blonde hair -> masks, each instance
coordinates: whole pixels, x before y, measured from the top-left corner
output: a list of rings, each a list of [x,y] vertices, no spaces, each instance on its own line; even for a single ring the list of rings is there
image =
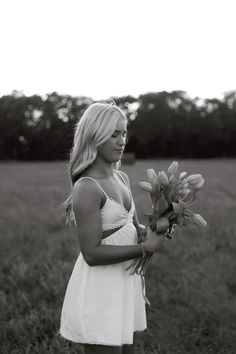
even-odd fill
[[[69,172],[71,180],[71,194],[63,204],[65,206],[66,214],[66,223],[70,225],[73,220],[75,223],[72,207],[72,192],[73,186],[78,179],[81,173],[87,168],[92,165],[96,158],[97,154],[97,147],[108,140],[114,132],[117,122],[120,117],[127,119],[125,115],[119,107],[115,105],[114,99],[109,102],[105,101],[100,101],[92,104],[86,109],[81,118],[76,125],[75,130],[73,144],[70,154],[69,168]],[[112,165],[117,170],[121,164],[120,160]]]

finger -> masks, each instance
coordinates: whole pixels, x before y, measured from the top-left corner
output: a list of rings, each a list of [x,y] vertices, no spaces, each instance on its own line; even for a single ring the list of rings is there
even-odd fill
[[[165,239],[162,244],[163,247],[165,247],[167,242],[167,240]]]

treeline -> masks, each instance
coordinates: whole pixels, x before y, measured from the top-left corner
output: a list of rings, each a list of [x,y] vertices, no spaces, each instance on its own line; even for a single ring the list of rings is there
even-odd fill
[[[191,99],[184,91],[164,92],[148,93],[135,98],[131,96],[119,97],[113,97],[116,102],[126,114],[129,121],[129,142],[126,149],[127,152],[134,152],[138,158],[161,157],[193,158],[216,157],[231,157],[236,156],[236,90],[225,94],[223,99]],[[10,95],[0,97],[0,159],[41,160],[68,159],[73,137],[75,125],[88,105],[94,102],[92,98],[86,97],[75,97],[53,93],[43,96],[36,95],[29,97],[15,91]]]

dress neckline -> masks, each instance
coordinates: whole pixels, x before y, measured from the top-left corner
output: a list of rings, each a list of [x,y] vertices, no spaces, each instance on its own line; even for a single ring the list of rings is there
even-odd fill
[[[120,207],[128,214],[130,214],[132,210],[133,202],[132,196],[131,199],[131,206],[129,212],[124,205],[118,202],[114,199],[113,198],[106,195],[106,199],[107,198],[102,208],[100,209],[103,210],[103,209],[106,205],[108,200],[112,201],[113,202]]]
[[[111,197],[107,195],[107,194],[102,187],[98,181],[94,178],[89,176],[85,176],[81,177],[78,181],[82,179],[87,178],[94,180],[101,189],[107,198],[102,208],[101,207],[101,211],[105,206],[107,202],[107,199],[108,199],[112,201],[122,208],[124,210],[125,210],[127,214],[131,214],[130,213],[132,209],[133,201],[131,192],[125,181],[121,175],[119,174],[123,182],[127,188],[129,192],[130,200],[130,210],[128,211],[125,206],[117,201]]]

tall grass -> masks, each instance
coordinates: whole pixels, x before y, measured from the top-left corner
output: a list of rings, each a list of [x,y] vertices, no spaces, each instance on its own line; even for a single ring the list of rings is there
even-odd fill
[[[159,254],[154,256],[148,269],[146,279],[147,294],[152,306],[147,309],[148,331],[139,335],[138,346],[140,353],[173,354],[193,353],[198,354],[232,354],[236,353],[236,189],[235,181],[236,171],[235,160],[179,160],[181,170],[193,173],[201,173],[205,179],[205,184],[196,201],[192,204],[191,209],[202,214],[208,222],[208,228],[204,230],[192,227],[187,229],[178,228],[175,239],[169,241],[167,247]],[[63,202],[69,193],[69,182],[65,163],[1,163],[0,168],[1,197],[0,218],[0,271],[0,353],[6,354],[45,353],[84,353],[81,346],[67,341],[57,335],[59,327],[60,313],[66,287],[74,264],[78,255],[79,247],[75,229],[66,227],[59,204]],[[138,181],[145,178],[146,169],[153,166],[156,170],[167,169],[171,160],[137,161],[135,165],[124,165],[121,169],[128,173],[140,222],[145,223],[144,214],[151,205],[147,195],[139,188]]]

